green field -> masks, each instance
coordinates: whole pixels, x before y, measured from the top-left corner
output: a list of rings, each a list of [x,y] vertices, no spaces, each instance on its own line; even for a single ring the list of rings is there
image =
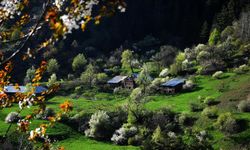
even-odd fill
[[[197,117],[197,120],[193,127],[201,130],[206,128],[213,137],[214,148],[218,149],[221,147],[227,148],[235,144],[231,141],[223,134],[217,130],[212,128],[215,119],[209,119],[201,116],[200,112],[192,113],[190,110],[190,102],[198,102],[198,96],[202,96],[204,97],[211,96],[221,101],[221,104],[218,105],[219,109],[219,112],[231,111],[239,119],[247,120],[250,126],[250,115],[247,113],[240,113],[230,108],[231,101],[227,99],[227,94],[232,93],[236,94],[237,98],[237,89],[239,95],[242,90],[239,90],[240,88],[245,89],[244,85],[250,85],[250,78],[249,74],[239,75],[232,73],[227,73],[225,78],[219,80],[211,78],[210,76],[199,76],[196,78],[197,86],[196,90],[192,92],[183,93],[171,96],[163,95],[156,95],[150,96],[150,100],[145,105],[146,108],[150,110],[157,110],[161,108],[167,107],[177,112],[187,112]],[[130,150],[139,149],[138,147],[126,146],[117,146],[110,143],[99,142],[86,138],[84,135],[77,132],[67,125],[60,123],[56,123],[56,125],[48,130],[48,135],[53,136],[65,136],[62,140],[57,142],[56,145],[61,145],[70,150],[97,150],[101,149],[106,150]],[[73,101],[74,109],[69,115],[73,115],[83,111],[83,112],[92,113],[98,110],[112,110],[126,103],[126,97],[104,93],[95,94],[95,100],[87,100],[86,98],[72,99],[68,97],[58,96],[52,98],[48,100],[48,107],[58,110],[59,108],[59,104],[67,100]],[[14,105],[13,107],[4,109],[0,111],[0,134],[4,135],[9,125],[4,122],[5,115],[12,111],[18,110],[18,106]],[[235,139],[250,139],[250,129],[238,134],[233,135]],[[47,121],[40,120],[34,120],[31,125],[32,129]],[[29,114],[34,108],[29,109],[24,109],[21,114],[23,116]],[[227,87],[225,92],[219,92],[218,89],[221,85],[223,83]],[[16,126],[14,124],[10,130],[15,130]],[[232,97],[236,95],[231,95]]]

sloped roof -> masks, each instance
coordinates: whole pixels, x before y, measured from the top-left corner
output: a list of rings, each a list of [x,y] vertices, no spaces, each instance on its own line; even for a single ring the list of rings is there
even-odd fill
[[[172,79],[162,84],[162,86],[169,87],[174,87],[180,84],[184,84],[185,80],[186,79],[175,78],[173,79]]]
[[[126,79],[128,76],[116,76],[107,82],[110,84],[115,84],[120,82]]]
[[[17,86],[19,87],[13,86],[5,86],[4,88],[4,92],[7,93],[23,93],[27,92],[27,90],[26,86]],[[47,90],[48,89],[42,86],[37,86],[35,90],[35,94],[38,94],[43,92]]]

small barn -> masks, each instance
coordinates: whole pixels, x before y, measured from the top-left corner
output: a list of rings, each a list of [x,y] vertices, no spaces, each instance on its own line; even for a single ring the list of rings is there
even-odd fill
[[[3,92],[9,95],[19,93],[26,93],[28,90],[26,86],[13,86],[9,85],[11,86],[4,86],[4,88]],[[36,85],[34,94],[41,94],[43,92],[47,91],[48,89],[42,86],[37,86]]]
[[[110,87],[114,88],[118,87],[132,89],[135,87],[135,82],[133,77],[123,76],[116,76],[114,77],[107,82],[110,86]]]
[[[183,88],[184,83],[185,85],[186,80],[184,79],[179,78],[176,78],[172,79],[166,82],[161,85],[161,92],[166,93],[172,94],[180,92]]]

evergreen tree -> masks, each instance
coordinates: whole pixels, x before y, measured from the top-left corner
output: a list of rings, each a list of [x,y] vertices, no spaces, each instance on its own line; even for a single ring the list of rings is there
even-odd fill
[[[220,39],[220,33],[216,27],[211,33],[209,39],[209,44],[210,46],[215,45],[217,44]]]
[[[201,40],[202,43],[206,43],[204,42],[207,41],[209,34],[209,28],[208,23],[209,22],[205,21],[202,26],[201,31],[201,32],[200,36]]]

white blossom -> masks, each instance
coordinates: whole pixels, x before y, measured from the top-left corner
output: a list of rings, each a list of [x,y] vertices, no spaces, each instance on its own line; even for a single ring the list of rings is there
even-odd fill
[[[12,18],[10,19],[14,18],[15,15],[19,15],[22,13],[19,11],[20,3],[21,5],[21,0],[2,0],[0,3],[0,13],[1,19],[0,17],[0,22],[7,18]]]

